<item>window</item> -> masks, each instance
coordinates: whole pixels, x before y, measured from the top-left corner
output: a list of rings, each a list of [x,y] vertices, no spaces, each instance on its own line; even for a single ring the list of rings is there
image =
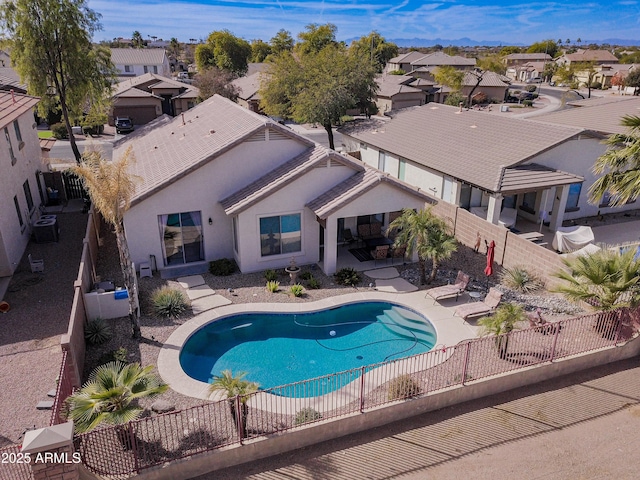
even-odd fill
[[[574,183],[569,186],[569,190],[566,204],[565,211],[570,211],[578,209],[579,198],[581,191],[582,183]]]
[[[34,205],[28,180],[26,180],[23,185],[23,188],[27,205],[29,213],[33,211]]]
[[[154,74],[158,74],[158,68],[157,66],[153,66],[153,72]]]
[[[9,150],[10,156],[12,161],[12,165],[14,165],[15,164],[17,160],[15,156],[10,137],[9,131],[7,127],[5,127],[4,130],[5,135]]]
[[[402,180],[403,181],[405,180],[406,170],[406,160],[400,158],[399,162],[398,179]]]
[[[237,216],[232,218],[233,239],[233,242],[234,250],[237,254],[239,250],[238,247],[238,231],[237,224],[238,218]]]
[[[537,192],[528,192],[524,194],[522,206],[524,207],[524,210],[528,212],[533,213],[535,212],[535,205],[537,197]]]
[[[190,109],[194,107],[195,106],[195,102],[193,101],[187,101],[187,109]]]
[[[190,263],[204,260],[204,256],[202,232],[201,212],[186,212],[158,216],[161,236],[163,244],[165,265],[172,265]]]
[[[148,73],[148,68],[146,65],[143,67],[144,73]]]
[[[125,65],[124,68],[125,73],[131,73],[132,71],[131,66],[129,65]]]
[[[381,151],[379,152],[378,169],[379,169],[383,171],[385,170],[386,159],[386,155],[385,152]]]
[[[22,142],[22,138],[20,129],[19,124],[17,120],[14,120],[13,123],[14,128],[16,136],[18,143]]]
[[[261,256],[267,256],[285,254],[301,251],[301,214],[295,214],[260,218],[260,238]]]
[[[16,211],[20,226],[23,227],[24,225],[23,219],[22,216],[20,209],[20,207],[17,196],[14,196],[14,203],[16,210]]]

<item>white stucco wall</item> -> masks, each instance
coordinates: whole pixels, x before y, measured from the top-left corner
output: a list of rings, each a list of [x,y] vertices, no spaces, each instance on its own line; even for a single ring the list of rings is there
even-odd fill
[[[202,217],[205,260],[209,261],[220,258],[233,258],[233,252],[231,218],[227,216],[219,202],[303,151],[308,147],[294,140],[274,140],[259,142],[246,142],[215,159],[189,175],[168,185],[162,190],[131,208],[125,216],[125,227],[133,262],[137,264],[148,261],[150,254],[155,255],[158,269],[164,266],[162,243],[158,223],[158,215],[194,211],[201,211]],[[212,225],[208,224],[208,218],[212,218]]]
[[[36,173],[41,167],[41,151],[36,131],[33,127],[35,123],[33,114],[30,110],[19,118],[18,122],[24,146],[20,150],[13,123],[6,124],[10,137],[16,162],[13,166],[5,138],[4,128],[0,128],[0,197],[3,207],[0,211],[0,229],[2,233],[0,247],[0,276],[11,275],[15,270],[27,246],[31,232],[31,223],[37,219],[39,206],[41,202],[36,181]],[[29,213],[23,186],[26,180],[28,180],[34,207]],[[17,196],[24,224],[21,229],[14,204],[13,196]]]

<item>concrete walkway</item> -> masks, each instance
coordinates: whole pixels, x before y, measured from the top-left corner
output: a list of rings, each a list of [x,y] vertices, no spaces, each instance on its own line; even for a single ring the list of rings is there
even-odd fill
[[[424,479],[455,480],[466,478],[500,480],[554,480],[599,479],[634,480],[638,478],[636,458],[640,443],[640,359],[634,358],[605,366],[422,415],[386,426],[255,462],[197,477],[197,480],[257,479],[272,480],[364,479],[375,480],[399,479],[420,480]]]

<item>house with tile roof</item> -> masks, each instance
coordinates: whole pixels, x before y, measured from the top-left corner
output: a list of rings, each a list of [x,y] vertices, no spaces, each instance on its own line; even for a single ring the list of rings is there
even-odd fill
[[[159,48],[111,48],[111,59],[118,72],[118,77],[132,77],[142,75],[146,73],[151,73],[167,77],[171,75],[170,65],[166,50]]]
[[[595,161],[607,148],[600,142],[606,136],[603,132],[578,125],[552,123],[547,118],[561,113],[551,114],[542,121],[501,117],[497,114],[430,103],[423,106],[398,111],[387,120],[374,119],[353,123],[340,129],[347,152],[354,152],[363,162],[426,191],[443,200],[483,216],[490,222],[511,227],[520,218],[533,222],[546,221],[554,231],[566,220],[595,214],[598,208],[587,203],[587,192],[594,179],[590,171]]]
[[[531,62],[538,62],[542,63],[547,62],[547,63],[552,61],[552,57],[546,53],[513,53],[503,57],[502,61],[507,68],[519,66]]]
[[[616,64],[620,62],[614,54],[607,50],[591,50],[579,49],[573,53],[566,53],[557,58],[555,61],[558,65],[570,65],[573,63],[592,63],[596,65],[605,64]]]
[[[254,112],[260,112],[260,102],[261,98],[259,92],[262,71],[255,71],[254,73],[238,78],[231,82],[233,86],[237,88],[238,94],[237,102],[242,106]]]
[[[135,125],[143,125],[164,114],[176,116],[193,107],[197,103],[200,93],[197,87],[166,77],[150,73],[145,74],[124,80],[116,85],[112,97],[113,103],[109,117],[109,124],[114,125],[115,118],[126,116],[130,117]]]
[[[372,223],[388,224],[390,213],[406,208],[419,209],[436,200],[423,191],[348,156],[342,155],[315,143],[267,117],[256,114],[225,98],[215,95],[175,119],[164,115],[114,144],[113,158],[118,158],[130,146],[135,159],[130,166],[130,173],[138,179],[130,208],[123,219],[133,262],[149,262],[150,254],[155,257],[157,266],[166,277],[207,271],[209,261],[222,258],[234,258],[243,272],[285,268],[294,258],[298,265],[317,264],[329,275],[340,267],[339,255],[345,249],[337,248],[347,228],[356,231],[359,224]]]
[[[43,183],[40,175],[41,163],[41,151],[34,119],[34,108],[39,103],[39,98],[12,92],[0,91],[0,129],[2,138],[0,150],[0,197],[3,207],[0,211],[0,277],[12,275],[21,259],[31,236],[33,223],[38,219],[39,207],[44,201]]]
[[[413,69],[410,63],[423,57],[425,54],[417,51],[410,51],[410,52],[402,54],[389,60],[385,68],[385,72],[389,72],[401,70],[405,72],[409,72]]]

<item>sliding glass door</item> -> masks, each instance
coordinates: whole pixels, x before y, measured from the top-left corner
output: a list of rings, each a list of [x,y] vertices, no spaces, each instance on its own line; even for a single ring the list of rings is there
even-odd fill
[[[187,212],[185,213],[177,213],[159,216],[159,224],[163,245],[165,265],[174,265],[202,261],[204,257],[201,216],[201,212]]]

